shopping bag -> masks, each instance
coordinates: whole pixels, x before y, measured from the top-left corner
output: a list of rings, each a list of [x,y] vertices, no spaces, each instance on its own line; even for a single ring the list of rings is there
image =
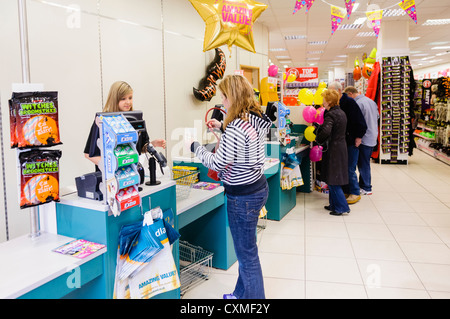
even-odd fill
[[[163,249],[154,256],[151,261],[144,266],[137,272],[134,273],[129,279],[130,298],[148,299],[161,293],[170,291],[180,287],[180,281],[178,271],[174,261],[167,234],[167,230],[164,225],[164,221],[160,219],[153,223],[150,227],[153,232],[163,246]],[[169,231],[175,231],[171,225]]]
[[[144,221],[124,226],[122,228],[119,235],[119,242],[114,290],[114,298],[119,299],[125,299],[136,298],[145,299],[150,298],[160,293],[172,290],[180,287],[179,275],[174,261],[170,245],[178,239],[180,235],[172,225],[173,221],[173,212],[170,210],[163,213],[158,213],[153,210],[144,214]],[[153,212],[153,216],[159,216],[154,221],[151,213]]]

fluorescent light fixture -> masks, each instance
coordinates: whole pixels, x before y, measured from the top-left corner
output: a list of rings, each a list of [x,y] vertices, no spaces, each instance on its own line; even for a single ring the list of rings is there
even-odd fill
[[[423,61],[429,60],[435,58],[435,56],[429,56],[424,58],[420,59]]]
[[[306,58],[306,60],[320,60],[320,58],[316,57],[310,57]]]
[[[367,19],[366,17],[361,17],[357,19],[352,23],[356,25],[360,25],[364,24]]]
[[[288,64],[293,62],[290,60],[286,60],[288,61],[278,61],[283,64]]]
[[[287,65],[283,65],[284,68],[288,68],[290,66]]]
[[[345,53],[344,55],[339,55],[335,57],[339,58],[346,58],[347,56]]]
[[[426,61],[429,63],[437,63],[443,61],[443,59],[436,59],[438,60],[434,60]]]
[[[449,41],[444,41],[440,42],[434,42],[428,43],[428,45],[435,46],[441,46],[449,43]]]
[[[421,38],[419,37],[409,37],[409,41],[415,41]]]
[[[352,13],[356,12],[356,11],[360,4],[359,3],[355,3],[352,10]]]
[[[309,63],[309,66],[315,66],[317,64],[315,63]]]
[[[362,27],[362,24],[343,24],[339,25],[339,26],[337,30],[351,30],[358,29]]]
[[[375,32],[371,31],[373,32],[359,32],[357,35],[357,37],[371,37],[376,36]]]
[[[423,56],[427,56],[430,54],[424,53],[418,53],[411,55],[417,57]]]
[[[431,50],[446,50],[450,49],[450,46],[439,46],[435,47],[432,47]]]
[[[328,43],[328,41],[311,41],[307,43],[309,44],[307,45],[324,45]]]
[[[270,49],[269,50],[269,51],[274,52],[286,51],[286,49],[284,48],[272,48]]]
[[[304,35],[288,35],[290,36],[285,36],[285,40],[293,40],[306,39],[306,36]]]
[[[387,10],[383,10],[383,15],[382,13],[383,18],[386,17],[393,17],[402,16],[406,14],[406,12],[402,9],[385,9]]]
[[[365,44],[357,44],[353,45],[349,45],[345,48],[352,49],[358,49],[362,48],[366,46]]]
[[[450,24],[450,19],[429,19],[422,25],[425,26],[442,25]]]
[[[322,50],[318,50],[320,51],[308,51],[307,54],[321,54],[325,52]]]
[[[446,51],[448,52],[444,52],[436,54],[436,56],[441,56],[445,55],[450,54],[450,51]]]
[[[281,59],[288,59],[291,57],[289,56],[276,56],[276,58],[280,60]]]

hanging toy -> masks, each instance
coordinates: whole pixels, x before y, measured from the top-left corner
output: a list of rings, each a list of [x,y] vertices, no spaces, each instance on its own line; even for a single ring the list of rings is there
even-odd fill
[[[359,61],[357,57],[354,62],[354,65],[355,67],[353,71],[353,77],[355,81],[357,81],[361,78],[362,74],[361,67],[359,65]]]
[[[366,60],[365,58],[364,65],[362,71],[362,75],[367,79],[369,79],[373,71],[375,62],[376,62],[376,57],[377,49],[375,48],[373,48],[368,58]]]

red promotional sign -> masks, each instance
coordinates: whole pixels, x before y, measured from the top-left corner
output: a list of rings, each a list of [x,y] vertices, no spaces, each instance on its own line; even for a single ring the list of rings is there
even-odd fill
[[[318,80],[318,67],[301,67],[299,68],[286,68],[286,79],[291,74],[295,74],[296,76],[296,80],[294,81],[300,82],[304,82],[312,80]]]

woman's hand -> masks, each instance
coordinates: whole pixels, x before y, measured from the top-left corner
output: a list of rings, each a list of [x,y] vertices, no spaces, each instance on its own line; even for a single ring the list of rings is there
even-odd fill
[[[218,120],[214,119],[212,119],[206,122],[206,126],[209,128],[213,128],[220,129],[222,124]]]
[[[163,139],[158,139],[154,140],[150,143],[155,147],[160,147],[164,149],[165,149],[166,145],[166,141]]]

